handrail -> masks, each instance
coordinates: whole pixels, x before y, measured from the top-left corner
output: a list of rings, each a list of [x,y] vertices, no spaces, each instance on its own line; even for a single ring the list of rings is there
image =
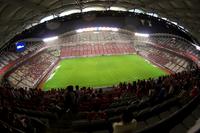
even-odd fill
[[[193,43],[188,40],[180,36],[172,34],[166,33],[153,33],[155,34],[150,34],[150,36],[154,37],[158,36],[158,37],[162,36],[167,37],[168,36],[177,38],[187,43],[193,45],[191,44]]]
[[[15,132],[20,133],[25,133],[25,132],[21,130],[14,127],[13,127],[7,123],[1,120],[0,119],[0,124],[3,124],[10,128]]]
[[[173,127],[184,120],[184,118],[188,116],[196,107],[199,104],[200,94],[194,98],[188,103],[185,105],[179,110],[175,112],[168,117],[152,125],[148,126],[148,127],[138,131],[135,132],[138,133],[147,133],[152,132],[152,133],[160,131],[164,133],[168,133]]]

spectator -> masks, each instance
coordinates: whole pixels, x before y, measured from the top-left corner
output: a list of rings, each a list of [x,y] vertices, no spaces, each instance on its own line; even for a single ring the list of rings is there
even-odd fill
[[[65,95],[65,105],[66,111],[70,111],[71,110],[73,112],[75,108],[76,102],[76,95],[74,91],[73,90],[73,85],[72,87],[71,85],[67,87],[67,91]]]
[[[133,120],[133,114],[129,111],[125,111],[121,117],[121,121],[119,122],[113,123],[113,133],[132,133],[134,130],[135,128],[136,130],[137,122],[134,118]]]
[[[170,85],[168,92],[168,95],[171,96],[172,96],[174,92],[174,88],[173,85]]]
[[[158,97],[159,100],[164,100],[164,99],[166,96],[166,91],[165,93],[166,90],[164,86],[162,86],[159,92]]]
[[[190,92],[190,96],[194,97],[198,95],[199,91],[197,86],[195,85]]]
[[[199,133],[200,131],[200,117],[196,122],[187,132],[188,133]]]

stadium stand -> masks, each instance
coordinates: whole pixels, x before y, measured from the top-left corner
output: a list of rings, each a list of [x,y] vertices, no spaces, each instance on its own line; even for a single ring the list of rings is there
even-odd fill
[[[68,58],[86,56],[112,55],[119,54],[138,54],[142,56],[156,65],[172,73],[180,72],[188,70],[192,67],[192,62],[190,61],[192,57],[182,53],[187,53],[189,47],[190,47],[190,53],[196,53],[196,51],[190,43],[182,38],[173,35],[167,34],[156,34],[152,35],[148,38],[137,37],[130,33],[122,30],[118,32],[108,31],[103,31],[96,33],[92,32],[70,33],[66,33],[61,36],[56,45],[52,45],[44,44],[40,42],[27,42],[27,50],[21,53],[12,52],[4,52],[1,56],[1,63],[2,61],[1,68],[8,66],[8,64],[13,61],[13,64],[11,66],[23,59],[21,66],[12,71],[8,77],[8,81],[10,82],[12,86],[23,87],[36,87],[48,71],[55,65],[59,58]],[[26,55],[34,55],[35,52],[36,54],[34,58],[43,59],[41,62],[37,61],[32,63],[23,63],[25,55],[27,60],[31,57]],[[42,51],[47,50],[48,55],[44,55],[44,57],[37,57],[37,51]],[[38,70],[29,70],[34,66],[39,66]],[[50,58],[51,61],[45,60],[45,58]],[[27,78],[21,79],[25,74]],[[40,75],[39,72],[44,72],[44,74]],[[182,48],[181,46],[185,47],[188,46],[187,48]],[[36,65],[42,63],[44,65]],[[45,72],[43,70],[49,68]],[[199,52],[196,57],[199,57]],[[9,57],[4,55],[9,54]],[[195,52],[191,52],[191,48],[193,51]]]
[[[138,122],[136,130],[137,131],[166,119],[172,114],[180,110],[187,103],[195,98],[199,93],[199,70],[193,70],[191,71],[178,73],[170,76],[159,77],[158,79],[141,80],[131,83],[121,83],[117,86],[114,86],[112,90],[103,91],[101,88],[99,91],[84,87],[79,89],[76,85],[76,90],[68,91],[63,89],[59,90],[43,91],[35,89],[25,89],[1,88],[1,101],[2,109],[1,118],[5,123],[9,125],[9,128],[13,127],[26,132],[26,131],[33,132],[33,130],[42,131],[49,126],[55,129],[59,124],[65,131],[92,132],[101,131],[112,132],[112,123],[120,120],[120,115],[126,110],[133,112],[134,117]],[[64,102],[69,95],[75,102]],[[65,113],[66,107],[70,109],[68,113]],[[26,125],[28,121],[30,121],[30,125]],[[34,123],[40,126],[38,126],[34,127]],[[19,121],[19,123],[15,123],[15,121]],[[7,127],[2,129],[7,130]],[[26,124],[23,124],[24,120]],[[11,117],[13,115],[16,117]]]
[[[32,133],[49,132],[98,133],[109,133],[113,132],[112,124],[121,121],[121,115],[126,111],[133,113],[133,118],[137,120],[137,125],[134,132],[140,133],[153,131],[154,132],[162,127],[167,132],[176,132],[185,131],[189,129],[199,117],[198,113],[199,107],[193,111],[189,109],[199,97],[199,79],[200,71],[191,67],[192,59],[188,54],[199,58],[199,53],[186,41],[179,37],[173,36],[166,34],[158,34],[152,35],[148,38],[136,37],[132,34],[123,32],[110,32],[109,31],[96,33],[92,32],[72,33],[66,35],[62,35],[59,41],[52,45],[46,45],[40,42],[35,43],[31,43],[27,46],[27,50],[21,53],[11,52],[11,49],[7,52],[1,53],[1,69],[13,62],[20,62],[7,75],[3,86],[0,87],[0,96],[1,102],[0,111],[1,119],[0,123],[2,131],[14,133],[17,132],[21,133],[25,132]],[[170,71],[171,75],[160,77],[156,79],[140,80],[128,83],[120,83],[110,88],[103,88],[97,89],[75,86],[76,90],[71,86],[64,88],[58,88],[47,91],[43,91],[40,89],[35,89],[43,78],[48,74],[59,60],[63,58],[72,58],[86,56],[94,56],[124,54],[134,54],[132,53],[141,55],[149,61],[160,67]],[[183,119],[174,120],[180,117]],[[169,126],[165,127],[166,122]],[[183,118],[183,112],[186,112]]]
[[[169,70],[174,73],[175,72],[180,72],[188,69],[189,67],[190,61],[186,60],[185,58],[181,57],[175,53],[172,53],[161,50],[144,43],[142,46],[141,43],[139,45],[135,45],[136,48],[140,55],[144,56],[144,57],[153,62],[160,65],[161,66],[168,69]]]
[[[11,48],[6,50],[1,53],[0,54],[0,75],[1,73],[2,75],[3,71],[7,71],[3,69],[7,67],[5,66],[9,66],[9,67],[15,64],[19,61],[26,57],[26,56],[34,53],[38,50],[42,49],[44,46],[42,42],[27,42],[26,46],[26,50],[22,52],[17,53],[15,50],[16,49]]]
[[[88,43],[101,43],[99,44],[110,42],[130,42],[134,39],[132,39],[132,34],[129,33],[124,31],[117,32],[111,31],[89,31],[85,32],[77,33],[73,33],[69,34],[69,33],[64,34],[60,37],[61,43],[65,45],[68,44],[73,43],[71,44]]]
[[[200,54],[200,46],[199,39],[192,36],[200,37],[200,29],[199,0],[187,1],[189,0],[169,1],[157,0],[159,1],[147,0],[132,1],[130,0],[85,0],[66,1],[58,0],[0,0],[0,107],[0,133],[119,133],[192,133],[196,133],[200,132]],[[105,82],[109,77],[120,78],[113,86],[92,88],[93,80],[89,80],[82,71],[89,75],[90,79],[96,79],[88,72],[92,72],[97,77],[103,76]],[[49,81],[58,75],[60,84],[65,80],[76,81],[71,83],[63,88],[54,87]],[[83,61],[86,57],[102,58],[102,60],[94,60],[95,65]],[[123,57],[121,58],[110,58],[110,62],[105,65],[99,64],[104,62],[103,57],[106,58],[111,55],[118,55],[112,57]],[[81,84],[75,83],[80,79],[89,82],[88,86],[82,86]],[[130,56],[131,60],[135,57],[144,61],[146,63],[141,63],[124,58]],[[164,75],[154,78],[144,79],[149,73],[157,75]],[[112,72],[104,68],[118,68],[111,74],[106,72]],[[17,43],[26,44],[22,51],[17,51],[25,45],[17,47]],[[74,58],[79,58],[82,57],[79,61],[86,66],[79,65]],[[63,71],[61,69],[64,62],[67,67],[62,68],[71,72]],[[139,69],[143,69],[146,71],[133,69],[136,63]],[[90,68],[93,67],[100,73],[97,74]],[[140,75],[146,76],[141,78],[133,73],[133,71]],[[75,69],[69,65],[73,64],[79,69]],[[156,71],[152,71],[145,64],[150,66]],[[75,73],[82,75],[76,78]],[[105,70],[106,76],[101,74]],[[128,78],[123,78],[126,73]],[[91,27],[93,26],[103,26],[101,27]],[[112,76],[114,72],[117,76]],[[75,62],[66,62],[70,60]],[[88,68],[83,70],[79,68]],[[61,70],[60,73],[56,70]]]
[[[196,48],[192,45],[191,44],[191,43],[184,39],[174,35],[167,35],[167,36],[164,34],[156,34],[151,37],[152,38],[151,41],[157,44],[175,51],[179,53],[184,53],[184,54],[186,53],[191,54],[199,58],[200,57],[198,53],[198,49],[197,51]]]
[[[104,44],[86,44],[78,45],[74,46],[62,47],[61,56],[64,57],[73,57],[90,56],[108,55],[113,55],[120,54],[118,55],[125,54],[131,54],[135,53],[135,50],[132,44],[128,43],[106,43]]]
[[[9,75],[8,80],[11,85],[16,87],[17,88],[23,87],[31,88],[35,88],[36,86],[40,81],[43,77],[58,60],[58,58],[57,58],[51,54],[45,51],[43,51],[43,52],[36,56],[32,58],[27,62],[20,67],[19,67],[12,72],[13,73]]]

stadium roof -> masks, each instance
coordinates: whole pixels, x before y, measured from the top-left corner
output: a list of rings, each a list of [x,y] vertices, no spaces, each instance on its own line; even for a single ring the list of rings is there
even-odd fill
[[[151,15],[163,17],[164,20],[166,18],[182,27],[182,26],[188,30],[191,34],[197,38],[200,38],[200,7],[199,9],[200,1],[198,0],[0,0],[0,48],[6,42],[17,34],[28,28],[35,25],[46,21],[51,19],[55,17],[67,15],[73,13],[81,12],[86,12],[93,9],[94,6],[96,10],[109,10],[107,9],[114,10],[128,11],[143,12],[148,13]]]

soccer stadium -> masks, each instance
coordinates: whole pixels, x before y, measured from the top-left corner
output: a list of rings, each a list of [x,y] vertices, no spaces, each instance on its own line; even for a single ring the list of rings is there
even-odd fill
[[[158,133],[200,133],[200,45],[199,41],[200,33],[199,8],[200,2],[196,0],[189,1],[185,0],[169,1],[157,0],[100,0],[87,1],[79,0],[0,0],[0,117],[0,132],[5,133]]]

